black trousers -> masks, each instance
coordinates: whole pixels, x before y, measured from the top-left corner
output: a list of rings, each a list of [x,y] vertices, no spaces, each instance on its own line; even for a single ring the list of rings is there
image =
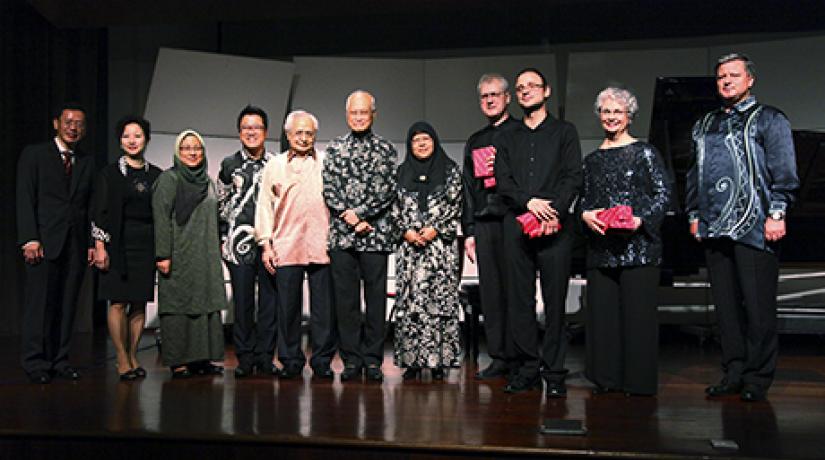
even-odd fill
[[[475,221],[476,262],[478,267],[479,289],[488,353],[493,360],[506,361],[513,357],[513,345],[507,321],[507,307],[508,303],[505,272],[507,261],[501,220]]]
[[[653,395],[657,393],[658,377],[658,349],[657,292],[660,268],[653,266],[636,266],[612,268],[592,268],[587,271],[587,283],[586,376],[596,385],[633,394]]]
[[[727,382],[752,385],[765,392],[771,386],[775,372],[778,353],[777,321],[776,316],[776,299],[779,268],[778,257],[775,253],[757,249],[726,238],[704,240],[705,252],[721,339],[722,351],[722,368]]]
[[[61,371],[69,367],[69,356],[70,344],[77,307],[78,296],[86,266],[86,250],[71,232],[67,237],[64,247],[56,259],[43,259],[35,265],[26,264],[25,305],[22,317],[21,332],[21,365],[26,373]]]
[[[231,281],[235,315],[233,330],[233,337],[237,358],[242,365],[250,365],[254,362],[272,363],[276,344],[278,301],[276,281],[265,269],[260,257],[261,250],[257,247],[255,262],[250,264],[237,264],[227,263]],[[256,284],[257,286],[257,309],[256,306]]]
[[[511,364],[518,367],[521,374],[530,377],[535,376],[541,370],[542,377],[551,382],[562,382],[568,371],[563,365],[568,341],[565,326],[565,306],[570,274],[573,237],[571,229],[567,228],[555,235],[529,239],[522,231],[514,216],[509,214],[503,221],[506,251],[508,255],[508,325],[513,338],[514,354]],[[540,353],[538,341],[539,332],[535,311],[536,277],[538,271],[545,315],[545,333]]]
[[[351,250],[334,250],[329,251],[334,289],[334,295],[340,345],[340,355],[346,366],[354,367],[369,366],[380,366],[383,360],[383,351],[386,317],[387,253],[381,252],[362,252]],[[366,310],[362,329],[361,294],[361,281],[363,281]]]
[[[310,319],[310,331],[312,342],[312,355],[310,363],[313,369],[321,370],[329,367],[337,347],[337,332],[335,328],[335,313],[332,296],[332,284],[329,265],[310,264],[278,267],[276,273],[277,287],[279,299],[278,344],[278,357],[285,368],[303,368],[306,362],[306,357],[301,346],[301,325],[304,275],[307,274],[309,281]]]

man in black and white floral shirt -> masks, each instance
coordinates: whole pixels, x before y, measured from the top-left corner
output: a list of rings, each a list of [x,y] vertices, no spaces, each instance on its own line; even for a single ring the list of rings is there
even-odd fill
[[[267,114],[259,107],[247,106],[239,114],[237,123],[242,149],[223,159],[219,175],[219,212],[222,247],[222,256],[230,272],[235,313],[233,333],[238,366],[235,370],[235,377],[245,377],[252,374],[255,369],[262,374],[277,375],[278,371],[273,361],[276,338],[277,297],[274,278],[268,274],[261,261],[261,251],[254,238],[254,222],[258,192],[264,164],[275,155],[265,150],[268,121]],[[257,326],[255,319],[255,292],[256,280],[258,288]]]
[[[370,93],[358,90],[349,95],[346,102],[346,116],[351,132],[332,140],[327,148],[323,174],[324,182],[324,197],[330,213],[329,255],[330,255],[340,342],[340,355],[346,366],[340,377],[343,382],[360,376],[365,367],[368,380],[381,382],[386,305],[387,257],[394,248],[392,224],[389,218],[391,205],[396,195],[396,164],[397,152],[391,143],[371,131],[375,113],[375,99]],[[363,281],[366,307],[366,319],[362,331],[360,302],[361,294],[361,281]]]

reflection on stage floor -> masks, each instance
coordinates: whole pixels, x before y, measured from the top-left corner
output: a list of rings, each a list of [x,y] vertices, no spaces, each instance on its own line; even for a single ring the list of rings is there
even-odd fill
[[[304,458],[345,458],[348,451],[360,452],[359,458],[371,458],[372,448],[384,458],[500,457],[531,455],[567,457],[696,458],[733,455],[757,458],[823,458],[825,447],[825,364],[822,340],[812,336],[783,336],[779,371],[768,402],[743,403],[736,397],[712,401],[705,399],[703,388],[719,379],[717,346],[712,343],[701,346],[674,328],[663,328],[660,358],[660,391],[658,397],[627,397],[622,394],[590,395],[591,386],[583,377],[584,349],[581,338],[574,341],[569,352],[569,396],[565,399],[547,399],[539,390],[513,396],[503,393],[504,379],[480,382],[472,378],[477,367],[472,363],[451,371],[445,382],[432,382],[428,375],[415,382],[403,381],[388,347],[384,362],[385,380],[383,384],[313,380],[308,366],[301,380],[281,380],[260,376],[237,380],[230,370],[237,365],[230,346],[227,350],[226,376],[171,380],[169,370],[160,366],[151,334],[146,336],[139,356],[148,371],[147,379],[119,383],[106,337],[78,337],[75,350],[83,377],[77,382],[57,380],[48,385],[31,385],[17,366],[17,348],[12,339],[0,340],[4,350],[0,356],[0,453],[4,446],[31,449],[38,444],[79,439],[100,444],[114,439],[134,446],[141,442],[214,445],[246,443],[283,447],[285,452],[305,452]],[[545,419],[581,419],[587,429],[587,436],[555,436],[540,434],[537,429]],[[739,451],[713,449],[710,439],[725,439],[737,442]],[[337,359],[332,367],[339,373],[342,365]]]

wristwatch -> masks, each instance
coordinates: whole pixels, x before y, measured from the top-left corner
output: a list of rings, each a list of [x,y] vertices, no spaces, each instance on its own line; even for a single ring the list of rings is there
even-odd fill
[[[785,216],[785,212],[781,211],[774,211],[770,213],[770,218],[774,220],[779,221],[784,220]]]

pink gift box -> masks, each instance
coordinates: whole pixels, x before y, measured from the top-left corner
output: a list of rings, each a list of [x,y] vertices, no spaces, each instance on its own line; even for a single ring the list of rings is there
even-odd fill
[[[532,239],[533,238],[544,236],[539,220],[530,212],[526,212],[516,218],[522,228],[523,233]],[[561,231],[561,226],[559,223],[558,231]]]
[[[495,177],[488,177],[483,180],[484,189],[485,188],[492,188],[496,186],[496,181]]]
[[[477,178],[490,177],[493,175],[493,171],[489,168],[487,163],[489,158],[495,156],[495,147],[490,146],[474,149],[472,152],[474,171],[474,176]]]

